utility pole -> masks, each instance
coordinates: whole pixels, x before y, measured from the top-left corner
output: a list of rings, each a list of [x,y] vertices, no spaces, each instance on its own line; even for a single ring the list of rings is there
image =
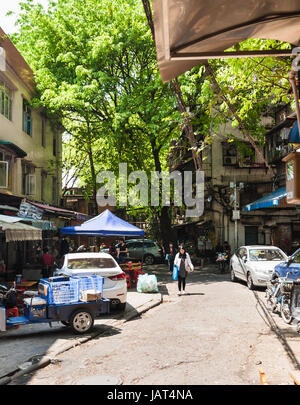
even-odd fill
[[[235,223],[235,249],[239,248],[238,247],[238,229],[237,218],[235,215],[234,219]],[[237,185],[235,181],[234,188],[234,208],[235,214],[237,211]]]
[[[238,221],[240,218],[240,214],[239,205],[237,200],[238,196],[238,190],[240,190],[244,186],[242,182],[238,187],[236,181],[230,183],[230,188],[234,189],[233,190],[233,196],[232,194],[233,203],[233,207],[232,218],[234,221],[234,248],[237,249],[238,247]]]

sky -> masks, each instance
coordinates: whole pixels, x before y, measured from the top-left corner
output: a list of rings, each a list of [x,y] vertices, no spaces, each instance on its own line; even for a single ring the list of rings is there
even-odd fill
[[[16,31],[16,27],[14,25],[18,17],[18,14],[20,11],[19,3],[23,1],[21,0],[0,0],[0,26],[4,31],[6,34],[10,34]],[[34,0],[34,3],[39,3],[43,5],[43,6],[47,6],[48,2],[48,0]],[[7,11],[12,11],[16,14],[10,16],[6,16]]]

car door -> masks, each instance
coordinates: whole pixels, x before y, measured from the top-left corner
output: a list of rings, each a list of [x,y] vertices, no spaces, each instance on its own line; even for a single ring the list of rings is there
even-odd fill
[[[241,248],[239,248],[232,257],[231,260],[231,264],[233,269],[236,276],[236,277],[240,278],[240,265],[239,260]]]
[[[246,280],[246,272],[244,260],[243,261],[244,257],[247,257],[248,260],[247,248],[240,248],[238,252],[237,258],[237,262],[236,275],[239,279]]]

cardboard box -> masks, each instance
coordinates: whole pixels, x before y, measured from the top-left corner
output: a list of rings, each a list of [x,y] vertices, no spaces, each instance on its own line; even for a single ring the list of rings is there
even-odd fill
[[[81,296],[80,301],[87,302],[92,301],[101,300],[101,292],[94,290],[84,290],[81,292]]]

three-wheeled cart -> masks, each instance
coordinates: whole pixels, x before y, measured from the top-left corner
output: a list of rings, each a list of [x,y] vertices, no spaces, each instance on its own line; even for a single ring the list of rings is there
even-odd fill
[[[50,327],[53,322],[62,322],[65,326],[70,326],[75,333],[80,334],[88,332],[93,328],[94,323],[94,319],[102,314],[106,314],[110,312],[110,300],[103,298],[103,277],[97,276],[91,276],[87,277],[53,277],[49,279],[41,279],[39,285],[39,296],[24,299],[24,316],[5,318],[5,328],[3,328],[3,313],[4,307],[0,308],[0,330],[16,326],[21,325],[43,323],[49,323]],[[2,321],[2,329],[1,328],[1,319]]]

